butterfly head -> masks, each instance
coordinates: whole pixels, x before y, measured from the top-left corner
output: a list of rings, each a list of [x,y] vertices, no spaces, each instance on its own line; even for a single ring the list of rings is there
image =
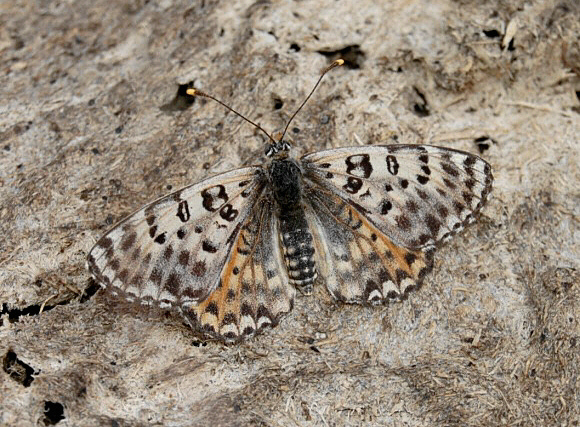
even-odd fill
[[[283,134],[275,134],[269,145],[266,148],[265,153],[266,157],[270,158],[274,157],[278,158],[283,157],[287,157],[289,152],[292,147],[290,143],[286,140],[282,139]]]

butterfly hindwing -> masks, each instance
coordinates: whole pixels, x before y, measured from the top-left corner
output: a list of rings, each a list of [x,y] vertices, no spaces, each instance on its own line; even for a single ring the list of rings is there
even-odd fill
[[[380,231],[401,247],[419,249],[428,249],[447,239],[471,222],[482,207],[491,189],[492,176],[489,164],[477,156],[462,151],[431,146],[411,145],[393,145],[389,146],[364,146],[333,149],[312,153],[302,157],[305,179],[314,187],[322,187],[338,195],[353,206]]]
[[[350,303],[377,304],[389,299],[404,297],[408,291],[420,285],[426,274],[431,270],[432,251],[412,250],[398,246],[352,206],[335,194],[328,193],[324,190],[309,191],[310,207],[310,221],[317,248],[318,260],[317,265],[329,291],[337,300]]]
[[[100,239],[91,250],[88,257],[89,270],[100,284],[118,290],[130,300],[167,306],[177,306],[183,303],[202,301],[216,288],[230,249],[234,244],[242,224],[251,213],[266,184],[263,169],[259,167],[247,167],[215,176],[161,198],[134,213],[119,223]]]
[[[222,271],[218,288],[205,300],[197,304],[184,304],[181,309],[183,315],[194,328],[200,330],[207,336],[230,342],[238,341],[259,331],[268,326],[276,326],[280,316],[292,310],[296,289],[290,285],[278,239],[278,222],[273,214],[274,208],[272,201],[264,197],[244,222]]]

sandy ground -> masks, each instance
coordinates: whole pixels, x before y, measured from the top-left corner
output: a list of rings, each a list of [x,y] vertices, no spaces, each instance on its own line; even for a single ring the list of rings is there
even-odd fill
[[[299,425],[460,426],[580,426],[579,146],[580,124],[580,7],[577,1],[273,1],[121,2],[95,1],[58,2],[3,1],[0,11],[0,95],[0,359],[0,424],[79,426]],[[292,126],[291,134],[300,152],[360,144],[428,143],[475,152],[494,165],[495,191],[478,222],[439,251],[425,285],[403,302],[372,308],[335,304],[322,285],[309,297],[299,297],[293,310],[277,327],[239,346],[202,342],[172,313],[138,312],[98,291],[85,268],[86,252],[111,224],[156,197],[216,173],[257,162],[264,150],[264,137],[215,103],[189,99],[184,94],[188,84],[210,91],[271,131],[280,129],[308,92],[321,69],[340,56],[347,64],[329,74]]]

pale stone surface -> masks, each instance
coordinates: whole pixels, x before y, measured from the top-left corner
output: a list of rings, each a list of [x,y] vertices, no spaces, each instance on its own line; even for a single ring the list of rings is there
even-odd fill
[[[4,368],[0,373],[0,425],[42,425],[58,420],[59,404],[65,413],[57,425],[400,425],[574,425],[578,420],[579,312],[579,138],[580,8],[577,1],[369,1],[183,2],[4,2],[0,27],[1,93],[0,120],[0,354]],[[174,101],[179,85],[190,83],[219,97],[271,131],[279,130],[307,94],[321,69],[341,55],[348,65],[331,72],[290,128],[299,152],[359,144],[408,142],[437,144],[482,154],[494,167],[495,190],[480,220],[436,254],[434,273],[406,301],[383,307],[344,306],[334,303],[321,285],[311,297],[298,298],[294,310],[276,328],[240,346],[200,345],[178,316],[138,312],[99,293],[89,298],[80,295],[91,284],[83,262],[92,244],[114,222],[156,197],[209,175],[256,162],[264,151],[264,137],[215,103]]]

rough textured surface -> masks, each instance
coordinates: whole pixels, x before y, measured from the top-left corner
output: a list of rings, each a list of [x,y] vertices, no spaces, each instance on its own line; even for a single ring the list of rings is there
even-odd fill
[[[380,6],[373,2],[267,2],[107,2],[98,0],[90,2],[5,2],[0,19],[1,105],[0,110],[0,353],[0,425],[201,425],[211,419],[213,425],[405,425],[546,425],[579,426],[580,252],[579,134],[580,8],[577,1],[394,1]],[[188,83],[210,91],[272,131],[281,128],[314,83],[319,70],[340,55],[348,65],[332,72],[290,128],[294,141],[303,152],[347,145],[377,143],[432,143],[479,153],[494,166],[495,191],[479,222],[436,254],[435,266],[425,285],[403,302],[375,308],[335,304],[321,285],[310,298],[298,298],[293,312],[274,329],[238,347],[198,342],[178,317],[161,313],[139,313],[95,290],[84,267],[86,252],[110,224],[159,195],[215,173],[255,162],[264,151],[264,137],[215,103],[188,100],[183,94]]]

